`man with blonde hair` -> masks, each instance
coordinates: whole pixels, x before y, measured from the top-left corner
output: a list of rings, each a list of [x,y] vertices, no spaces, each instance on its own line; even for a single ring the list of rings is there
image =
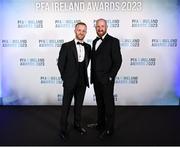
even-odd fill
[[[63,88],[64,86],[63,94],[63,98],[61,116],[60,125],[61,129],[60,134],[59,134],[62,139],[66,139],[68,135],[67,131],[68,123],[67,121],[70,107],[73,96],[74,96],[74,129],[76,130],[82,135],[86,133],[86,131],[81,125],[81,111],[83,103],[86,87],[87,85],[89,88],[89,85],[87,73],[87,69],[90,58],[90,56],[91,46],[83,41],[87,32],[87,27],[85,23],[81,22],[75,25],[75,39],[69,42],[64,43],[61,48],[59,54],[58,62],[58,66],[63,82]]]

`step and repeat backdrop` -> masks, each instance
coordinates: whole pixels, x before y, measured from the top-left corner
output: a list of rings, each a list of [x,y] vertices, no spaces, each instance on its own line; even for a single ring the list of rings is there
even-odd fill
[[[65,42],[74,39],[74,25],[81,21],[86,23],[88,27],[88,31],[86,36],[85,41],[91,44],[93,40],[96,36],[96,32],[94,26],[97,19],[102,18],[106,19],[108,24],[108,33],[120,40],[121,50],[123,61],[121,68],[118,73],[115,82],[114,97],[116,105],[143,105],[178,104],[173,102],[179,100],[180,92],[180,61],[179,41],[180,37],[179,28],[180,20],[179,16],[180,2],[177,0],[86,0],[0,0],[0,44],[1,48],[0,52],[0,72],[1,88],[0,86],[1,102],[4,105],[62,105],[63,90],[61,77],[57,67],[57,60],[61,46]],[[96,105],[94,92],[92,84],[87,90],[84,101],[84,105]],[[90,74],[90,66],[87,73]]]

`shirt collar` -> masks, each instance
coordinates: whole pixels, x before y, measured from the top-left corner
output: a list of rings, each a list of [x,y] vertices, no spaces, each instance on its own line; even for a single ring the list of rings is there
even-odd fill
[[[83,43],[85,42],[81,40],[81,41],[75,38],[74,40],[77,45],[77,42]]]

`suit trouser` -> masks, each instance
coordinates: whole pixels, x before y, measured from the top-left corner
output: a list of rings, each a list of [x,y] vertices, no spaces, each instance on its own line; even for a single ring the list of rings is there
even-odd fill
[[[85,85],[77,85],[74,89],[66,87],[64,87],[63,102],[62,104],[61,117],[60,123],[61,127],[61,131],[65,131],[67,130],[68,122],[68,117],[71,104],[73,96],[74,96],[74,125],[79,126],[81,126],[81,111],[83,103],[86,87]]]
[[[94,85],[94,89],[96,97],[97,106],[98,110],[97,119],[98,126],[104,129],[109,130],[113,132],[114,128],[114,114],[115,108],[113,92],[114,90],[114,81],[110,81],[106,84],[103,84],[99,82],[99,81],[95,79]]]

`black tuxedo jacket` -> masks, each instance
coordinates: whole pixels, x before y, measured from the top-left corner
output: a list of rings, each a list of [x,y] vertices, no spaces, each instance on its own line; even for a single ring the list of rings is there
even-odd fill
[[[58,59],[58,63],[57,63],[59,71],[60,71],[61,77],[63,81],[63,86],[70,87],[68,88],[73,88],[75,86],[78,79],[78,58],[77,51],[76,47],[75,42],[73,39],[72,41],[62,44],[62,46],[60,50]],[[89,44],[85,43],[84,47],[85,51],[85,59],[86,70],[85,72],[86,86],[90,87],[89,86],[87,71],[87,67],[89,63],[90,58],[91,46]]]
[[[110,77],[114,80],[116,75],[117,75],[118,70],[119,70],[122,63],[122,56],[120,51],[120,47],[119,40],[107,34],[97,49],[96,51],[95,49],[95,45],[98,39],[95,39],[93,42],[92,50],[91,55],[91,83],[94,83],[94,80],[97,80],[103,84],[105,84],[109,81]]]

